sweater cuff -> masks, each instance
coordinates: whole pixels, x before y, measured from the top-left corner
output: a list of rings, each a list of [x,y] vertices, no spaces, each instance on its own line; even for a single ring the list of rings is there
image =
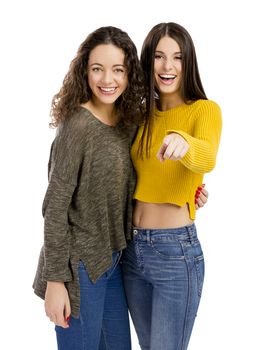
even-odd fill
[[[64,263],[54,263],[48,266],[44,264],[43,271],[43,280],[48,281],[55,281],[68,282],[72,280],[73,279],[70,267],[67,261]]]

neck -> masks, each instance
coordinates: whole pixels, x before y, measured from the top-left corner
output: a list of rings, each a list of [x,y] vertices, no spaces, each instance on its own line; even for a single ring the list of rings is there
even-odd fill
[[[83,104],[83,106],[92,112],[94,116],[105,124],[113,126],[117,124],[118,120],[118,117],[116,113],[115,104],[100,104],[96,102],[92,99]]]
[[[184,100],[181,97],[181,96],[174,94],[171,95],[167,94],[160,94],[160,98],[159,98],[157,106],[159,110],[164,111],[174,108],[180,105],[184,104]]]

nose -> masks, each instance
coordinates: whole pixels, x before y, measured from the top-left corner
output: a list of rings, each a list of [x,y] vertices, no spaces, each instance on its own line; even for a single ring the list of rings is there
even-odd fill
[[[113,80],[113,75],[111,71],[107,70],[108,71],[105,71],[102,77],[102,83],[106,85],[109,84],[111,84]]]
[[[172,61],[169,59],[165,59],[164,62],[164,67],[165,71],[171,71],[171,70],[173,66]]]

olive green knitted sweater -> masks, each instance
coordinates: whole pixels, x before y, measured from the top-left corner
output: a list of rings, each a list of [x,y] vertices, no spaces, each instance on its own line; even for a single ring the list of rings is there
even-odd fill
[[[79,260],[83,261],[93,283],[112,265],[112,252],[122,250],[126,247],[126,239],[130,239],[130,233],[132,214],[132,196],[135,184],[135,176],[130,157],[130,149],[135,130],[126,128],[120,125],[112,126],[104,124],[92,115],[87,109],[80,107],[76,113],[62,123],[58,128],[55,139],[52,144],[48,168],[49,172],[49,183],[43,204],[44,228],[44,244],[41,251],[37,270],[33,285],[34,291],[39,297],[44,298],[46,287],[46,281],[64,281],[69,293],[71,303],[72,315],[77,317],[79,313],[79,288],[77,267]]]

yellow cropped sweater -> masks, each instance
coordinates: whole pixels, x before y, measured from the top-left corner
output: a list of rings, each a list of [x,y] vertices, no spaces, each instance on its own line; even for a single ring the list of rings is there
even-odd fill
[[[195,220],[195,205],[194,200],[197,187],[202,184],[204,173],[209,172],[214,168],[221,134],[222,124],[221,110],[217,104],[210,100],[198,100],[190,104],[183,104],[167,111],[160,111],[156,109],[151,144],[150,157],[141,159],[137,154],[140,138],[143,131],[143,127],[139,128],[137,135],[132,147],[131,154],[134,166],[137,173],[137,183],[134,195],[135,199],[145,202],[154,203],[171,203],[179,206],[183,206],[188,203],[191,220]],[[162,163],[158,160],[156,156],[162,144],[164,137],[171,132],[175,132],[181,135],[189,143],[189,149],[185,156],[179,161],[167,160]]]

